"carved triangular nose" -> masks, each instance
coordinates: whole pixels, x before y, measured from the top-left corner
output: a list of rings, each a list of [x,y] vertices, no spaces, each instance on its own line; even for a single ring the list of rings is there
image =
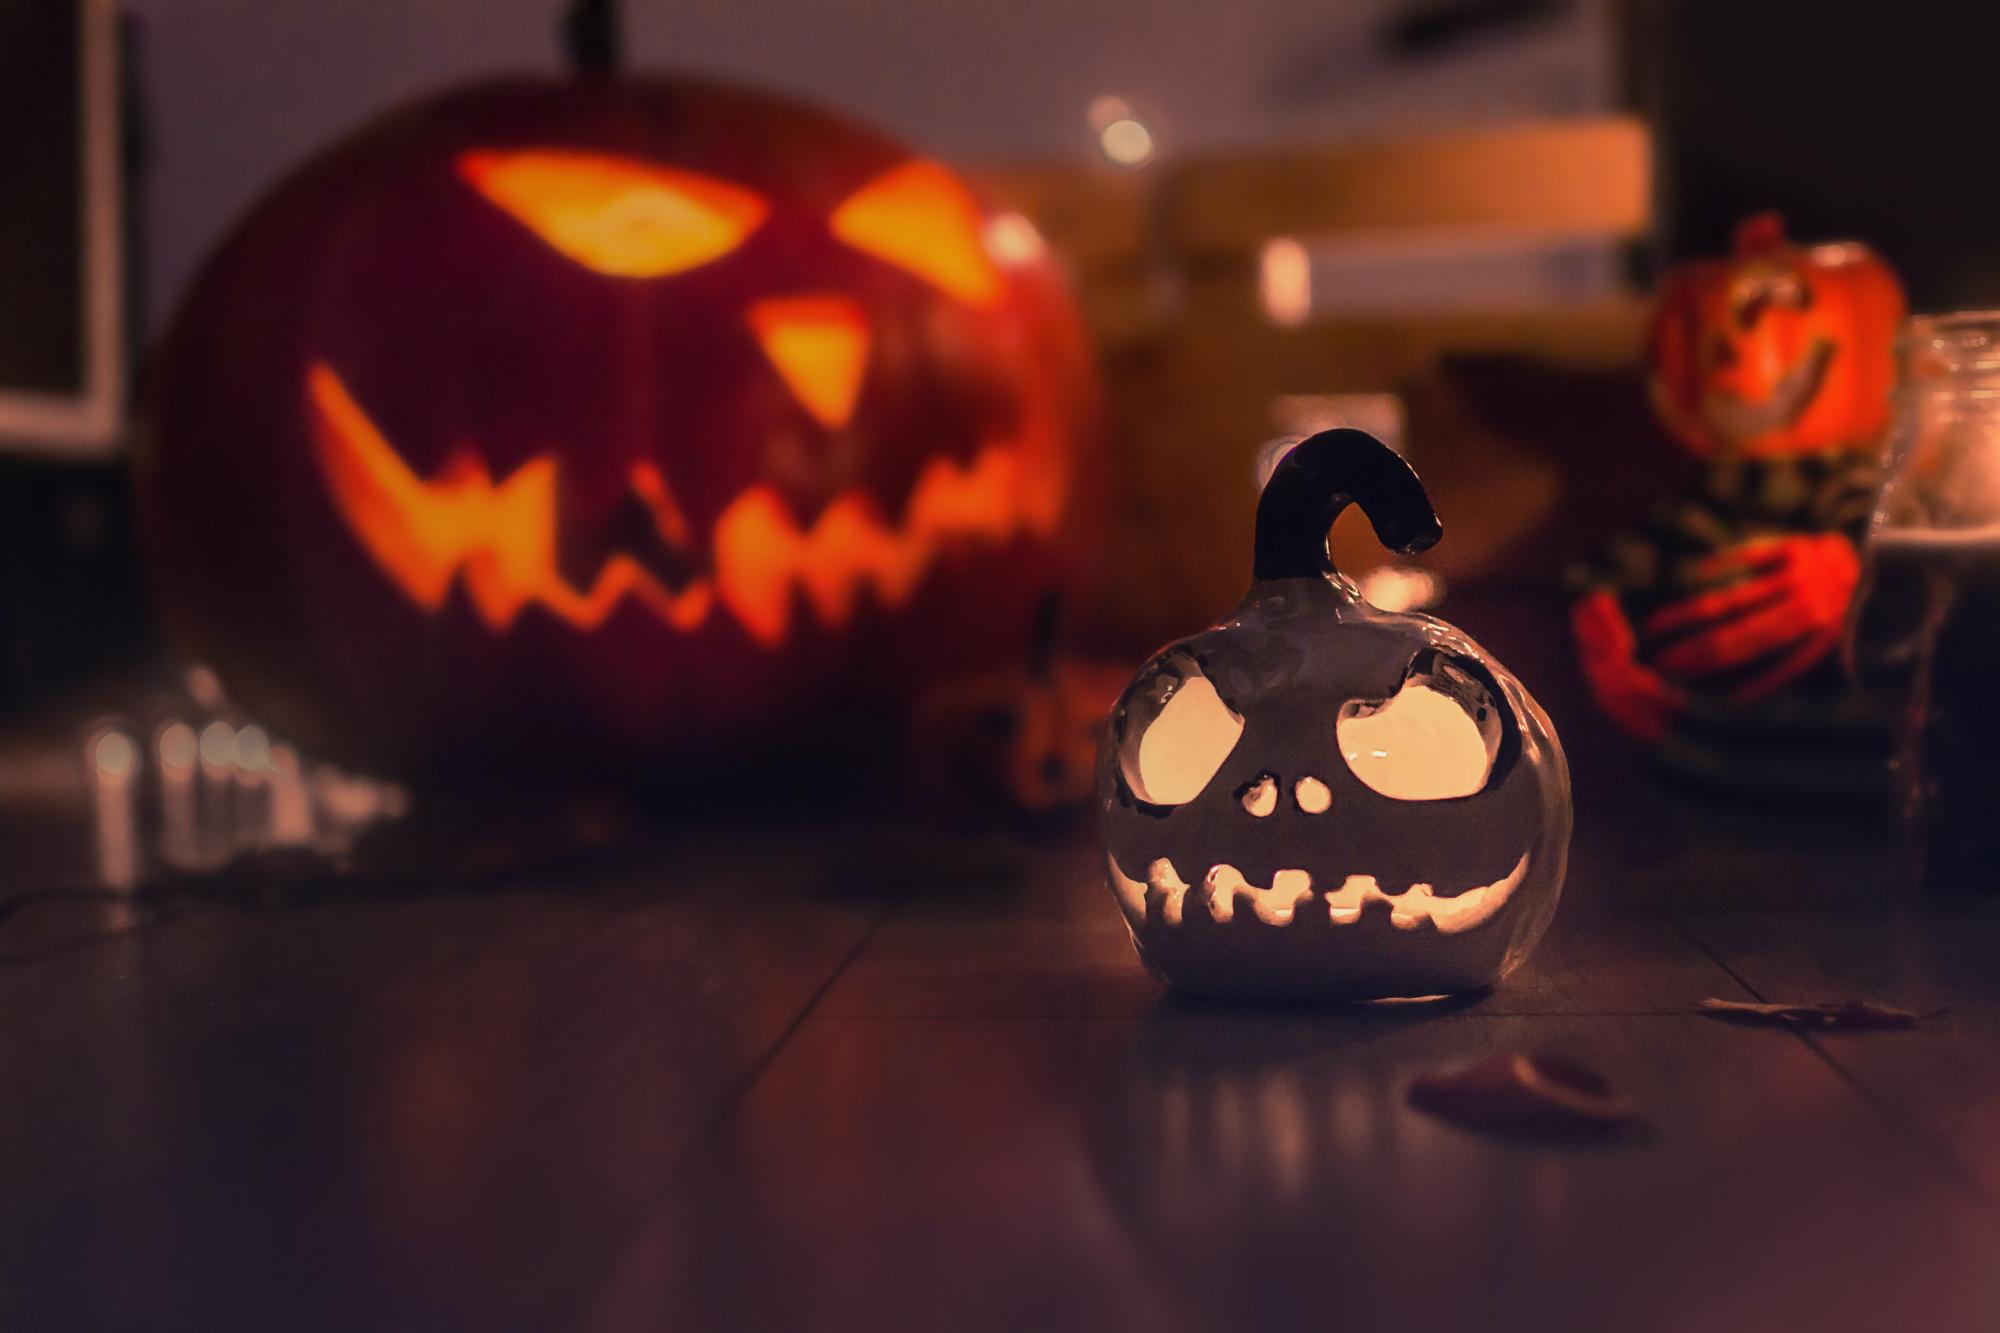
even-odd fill
[[[838,295],[809,295],[769,299],[755,304],[748,311],[749,322],[769,360],[799,401],[821,424],[832,430],[844,426],[851,417],[865,374],[871,340],[864,313],[855,301]]]

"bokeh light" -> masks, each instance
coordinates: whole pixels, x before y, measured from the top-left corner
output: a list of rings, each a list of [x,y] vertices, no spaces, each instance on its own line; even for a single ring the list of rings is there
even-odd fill
[[[1292,327],[1302,324],[1310,317],[1312,306],[1312,270],[1310,256],[1305,246],[1294,237],[1276,237],[1265,242],[1260,253],[1259,282],[1260,303],[1266,319],[1279,326]]]
[[[248,724],[237,731],[234,740],[234,764],[241,772],[262,775],[268,768],[271,760],[271,745],[268,735],[263,728],[254,724]]]
[[[983,244],[990,258],[1002,267],[1019,267],[1041,260],[1047,249],[1040,233],[1029,219],[1020,213],[1011,211],[998,214],[986,223],[983,236]]]
[[[139,749],[131,737],[122,731],[111,729],[99,733],[91,748],[92,761],[97,775],[103,779],[120,782],[129,780],[137,774],[140,758]]]
[[[171,775],[191,771],[198,759],[198,741],[194,729],[183,721],[173,721],[162,727],[157,735],[156,746],[161,766]]]
[[[1432,571],[1414,566],[1387,564],[1367,571],[1358,578],[1359,589],[1365,600],[1382,610],[1392,612],[1416,611],[1437,605],[1442,600],[1444,589],[1443,579]]]
[[[1158,153],[1154,133],[1124,98],[1109,93],[1093,98],[1086,108],[1085,119],[1104,157],[1114,165],[1126,169],[1138,169],[1150,163]]]
[[[1112,121],[1099,132],[1099,146],[1107,160],[1122,168],[1135,169],[1145,166],[1153,160],[1157,151],[1153,135],[1144,123],[1134,118],[1127,117]]]
[[[204,769],[224,770],[233,766],[235,758],[235,729],[228,723],[217,719],[202,730],[199,740],[199,753]]]

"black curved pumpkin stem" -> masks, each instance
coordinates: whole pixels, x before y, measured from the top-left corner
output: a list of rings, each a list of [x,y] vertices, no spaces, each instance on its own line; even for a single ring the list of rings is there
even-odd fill
[[[563,13],[561,31],[564,50],[572,69],[580,73],[610,73],[615,71],[621,62],[619,19],[615,0],[572,0]]]
[[[1263,492],[1257,509],[1253,574],[1257,580],[1323,576],[1335,572],[1328,546],[1328,532],[1349,503],[1359,504],[1383,545],[1399,553],[1415,553],[1432,547],[1442,535],[1441,525],[1420,480],[1405,460],[1374,437],[1357,429],[1334,429],[1311,436],[1293,448],[1277,466]]]

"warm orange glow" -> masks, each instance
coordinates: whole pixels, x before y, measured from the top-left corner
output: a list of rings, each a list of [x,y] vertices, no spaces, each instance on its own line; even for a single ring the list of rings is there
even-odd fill
[[[824,624],[848,624],[864,587],[889,608],[906,602],[945,549],[962,541],[998,546],[1021,534],[1048,535],[1060,509],[1061,480],[1032,474],[1024,449],[1012,441],[988,443],[968,465],[933,458],[912,489],[900,527],[883,522],[871,500],[852,493],[838,497],[804,529],[775,491],[760,484],[746,489],[719,516],[713,536],[713,573],[673,592],[628,554],[611,556],[586,591],[570,584],[556,568],[557,462],[552,454],[534,458],[497,483],[475,455],[457,452],[430,481],[417,477],[328,367],[318,362],[307,373],[315,449],[336,507],[376,564],[422,609],[441,610],[461,575],[475,612],[495,631],[505,630],[530,602],[580,629],[594,628],[630,597],[676,628],[695,629],[719,601],[757,641],[773,647],[787,636],[796,588]],[[686,549],[690,534],[659,470],[643,464],[632,473],[633,487],[652,510],[664,540]]]
[[[439,611],[460,571],[476,612],[495,631],[506,628],[531,600],[578,628],[595,628],[628,596],[638,598],[671,624],[688,628],[704,619],[713,600],[712,589],[700,581],[675,594],[627,555],[608,559],[587,592],[569,584],[556,568],[556,460],[550,455],[530,460],[498,484],[470,452],[457,452],[430,482],[417,477],[359,407],[331,367],[315,363],[308,375],[316,451],[337,507],[377,564],[423,609]]]
[[[976,538],[998,546],[1034,522],[1023,503],[1019,452],[1004,446],[988,446],[967,469],[945,459],[933,459],[912,491],[900,530],[883,524],[869,499],[850,494],[833,501],[809,528],[801,530],[781,498],[767,486],[752,486],[718,518],[714,541],[717,576],[722,598],[754,637],[769,644],[783,640],[789,623],[793,586],[801,586],[822,622],[839,626],[851,619],[856,596],[863,586],[871,587],[881,602],[893,608],[907,601],[943,546],[956,539]]]
[[[1343,706],[1336,722],[1336,742],[1352,773],[1371,789],[1395,800],[1423,801],[1466,797],[1483,789],[1492,770],[1498,743],[1498,730],[1482,727],[1463,701],[1414,677],[1406,681],[1397,694],[1378,706],[1352,702]]]
[[[695,173],[612,155],[568,150],[470,151],[457,158],[457,172],[485,197],[567,257],[599,273],[617,277],[654,278],[688,270],[730,253],[758,226],[767,212],[765,202],[749,191]]]
[[[1285,327],[1297,326],[1309,319],[1312,311],[1312,271],[1309,253],[1301,242],[1291,237],[1278,237],[1267,241],[1262,248],[1259,267],[1259,285],[1260,301],[1265,317],[1274,324]]]
[[[746,315],[766,354],[802,405],[823,425],[832,430],[848,423],[863,381],[871,339],[864,314],[855,301],[836,296],[809,296],[766,300],[751,306]]]
[[[1005,212],[995,216],[986,224],[983,234],[983,242],[990,259],[1004,267],[1020,267],[1041,261],[1046,256],[1046,243],[1030,219],[1017,212]]]
[[[642,461],[634,466],[630,475],[632,489],[647,507],[657,530],[667,544],[678,549],[688,549],[693,545],[692,532],[684,515],[659,469],[650,462]]]
[[[982,219],[978,205],[959,179],[938,163],[916,160],[882,175],[840,205],[829,222],[832,234],[852,246],[921,277],[951,295],[974,306],[992,304],[1002,293],[1002,282],[982,243]]]

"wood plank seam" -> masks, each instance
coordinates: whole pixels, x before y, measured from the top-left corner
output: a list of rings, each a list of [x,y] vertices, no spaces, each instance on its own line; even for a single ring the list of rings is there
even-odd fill
[[[559,1302],[552,1302],[567,1317],[576,1317],[592,1308],[593,1298],[609,1272],[643,1239],[646,1226],[664,1201],[677,1191],[711,1141],[718,1135],[835,985],[867,948],[893,912],[895,904],[889,901],[878,908],[855,940],[765,1050],[749,1064],[717,1106],[689,1136],[688,1141],[663,1172],[660,1188],[618,1228],[619,1238],[603,1247],[599,1263],[582,1274],[574,1288]],[[564,1326],[560,1321],[535,1326]]]
[[[1956,1184],[1989,1210],[2000,1215],[2000,1199],[1989,1191],[1968,1164],[1962,1161],[1951,1147],[1921,1123],[1906,1116],[1828,1049],[1814,1033],[1792,1026],[1779,1034],[1799,1041],[1872,1111],[1894,1128],[1900,1130]],[[1759,1003],[1773,1002],[1696,934],[1689,922],[1680,913],[1668,912],[1668,922]]]

